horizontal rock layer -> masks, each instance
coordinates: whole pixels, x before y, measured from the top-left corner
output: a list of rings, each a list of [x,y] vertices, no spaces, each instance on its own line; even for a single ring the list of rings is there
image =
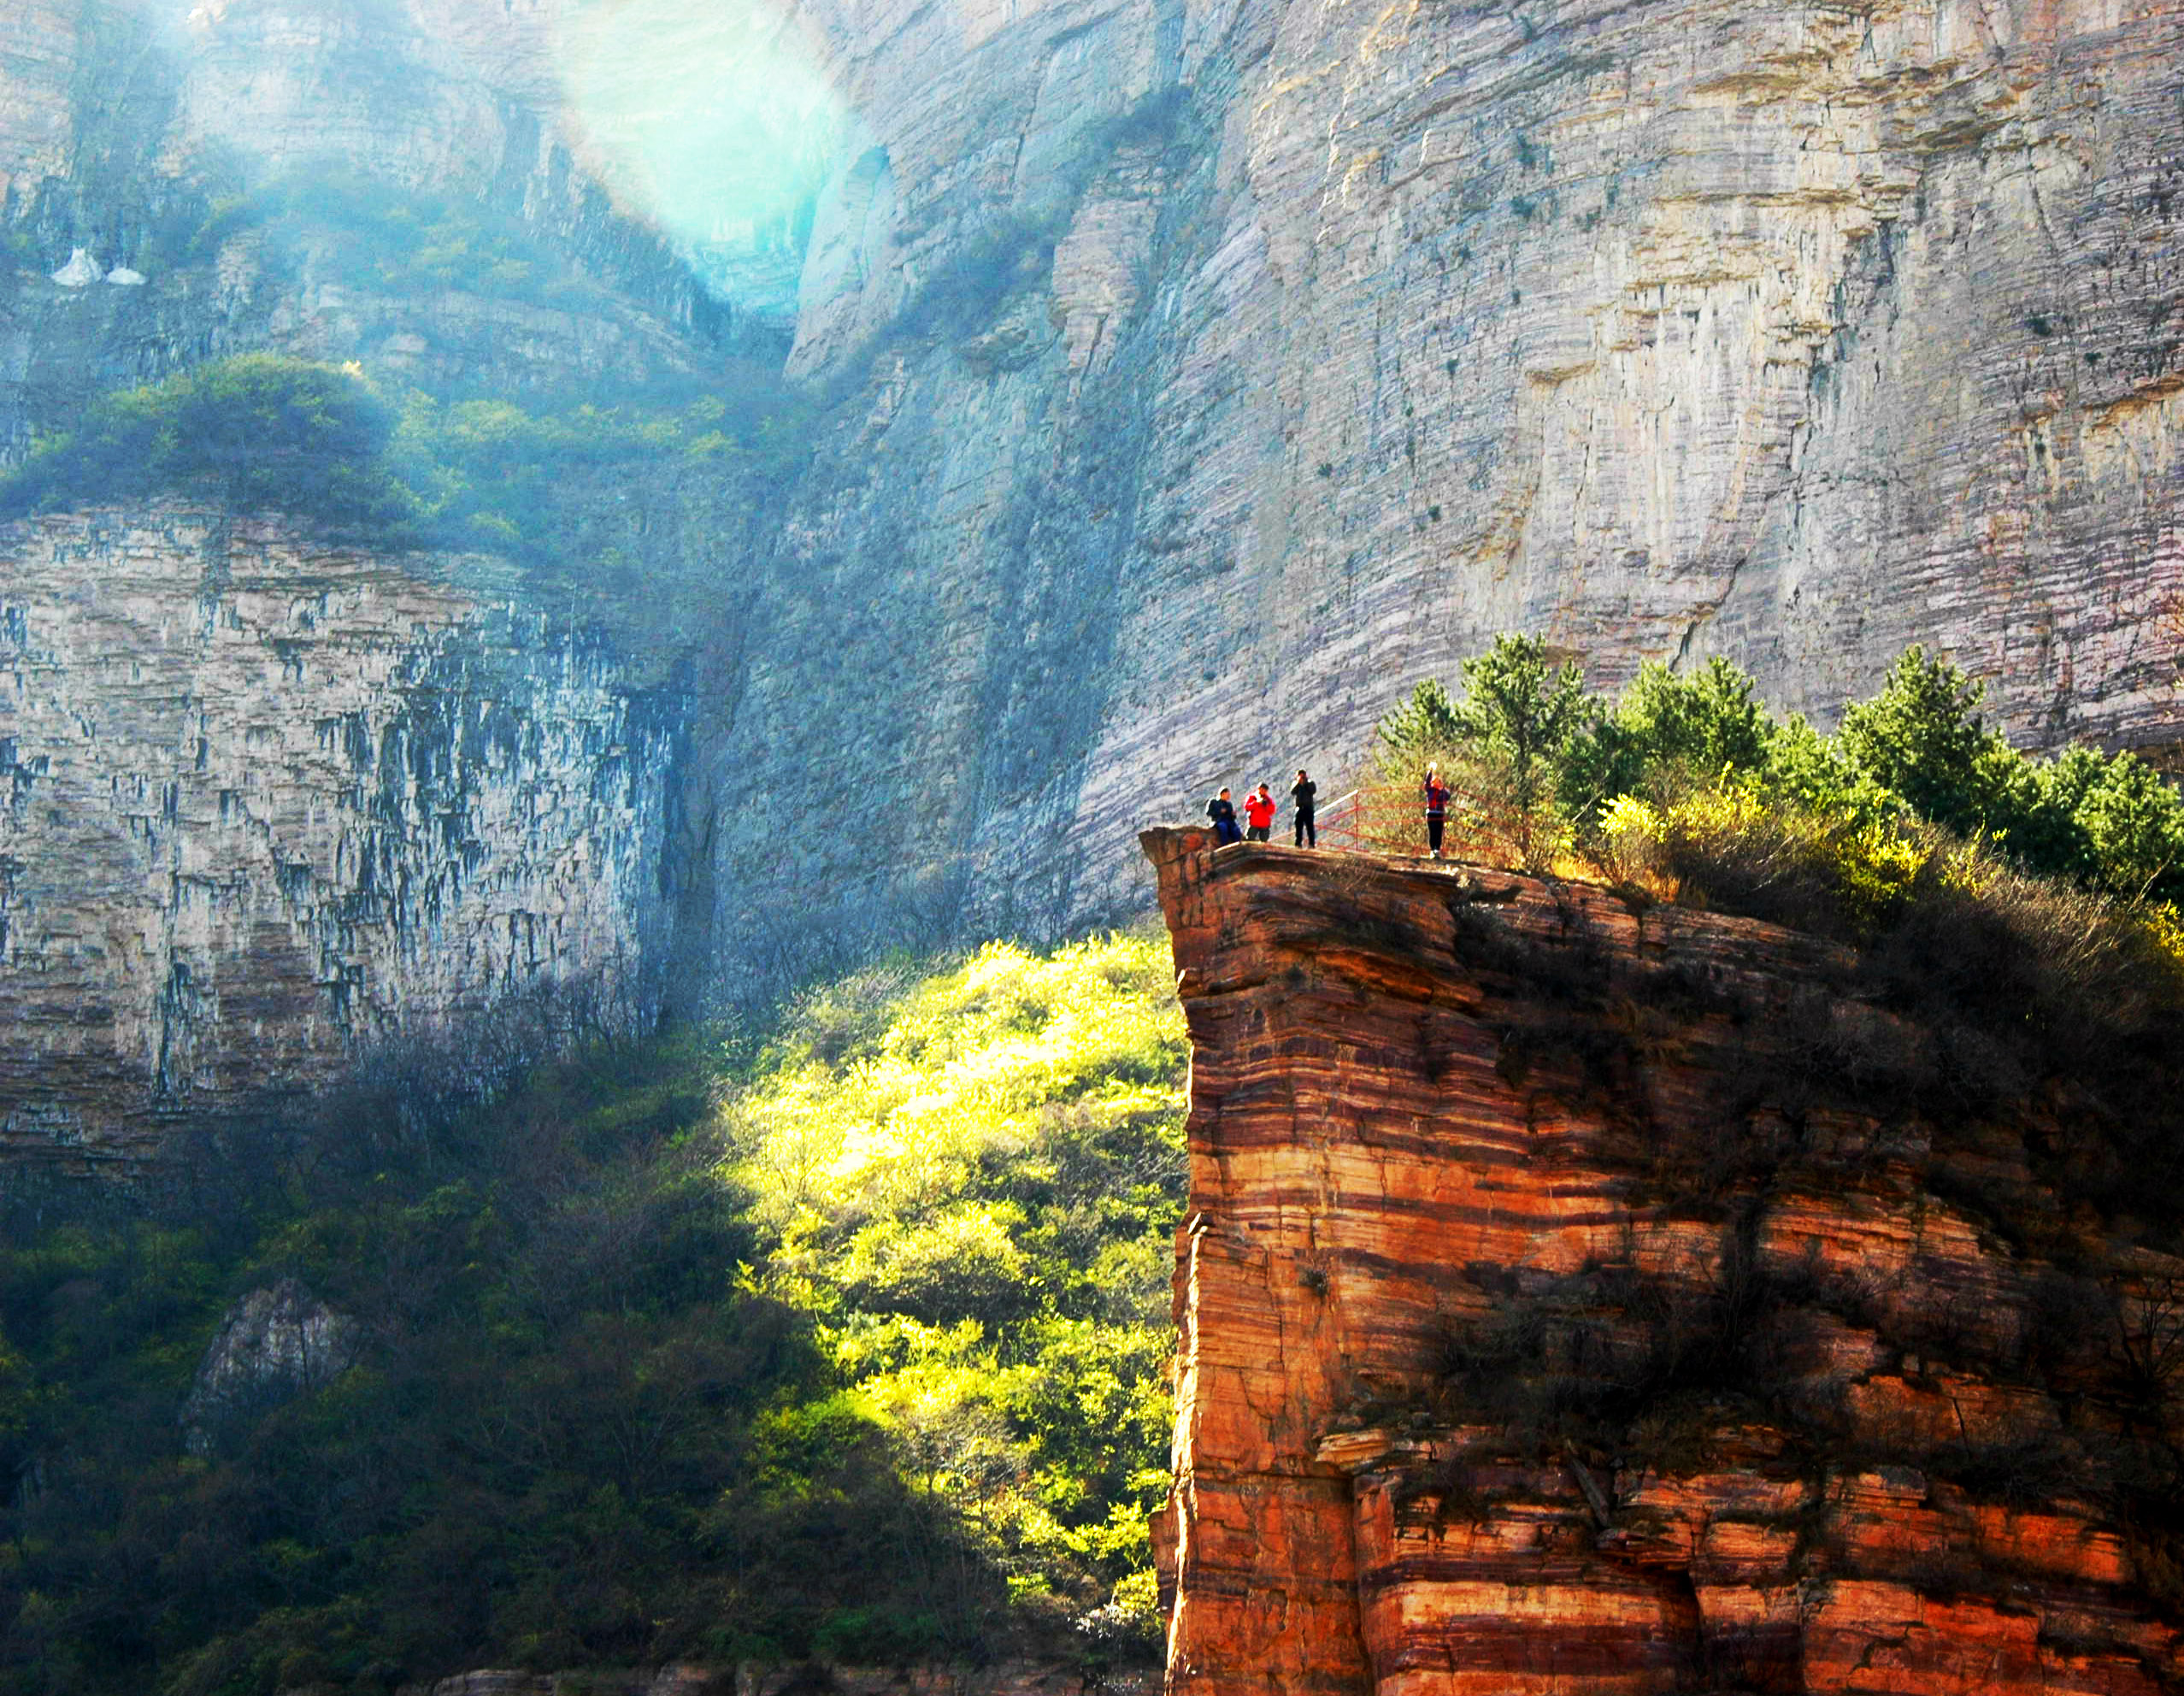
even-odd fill
[[[1937,646],[1989,684],[1998,719],[2019,742],[2169,745],[2180,736],[2184,266],[2184,7],[2171,0],[1742,5],[1695,0],[1509,7],[1192,0],[930,7],[809,0],[865,131],[819,209],[792,364],[846,397],[769,552],[768,647],[736,675],[740,708],[715,756],[790,810],[819,802],[846,764],[915,844],[905,864],[873,860],[853,839],[815,841],[779,886],[792,901],[815,866],[868,916],[944,880],[974,928],[1094,916],[1143,899],[1133,834],[1145,816],[1191,816],[1219,784],[1351,764],[1376,714],[1506,627],[1539,631],[1614,684],[1645,657],[1740,660],[1775,705],[1830,717],[1914,640]],[[725,823],[721,863],[749,865],[762,820]],[[765,909],[739,902],[720,934],[749,933]],[[826,685],[793,657],[823,649],[837,663]]]
[[[630,692],[600,653],[397,559],[308,545],[278,529],[233,526],[179,508],[144,515],[50,520],[0,533],[0,1155],[77,1168],[156,1154],[172,1128],[297,1097],[368,1054],[415,1042],[457,1040],[455,1069],[497,1060],[486,1015],[544,1020],[639,1017],[651,993],[639,968],[668,921],[663,861],[681,750],[680,702]]]
[[[2184,1675],[2163,1484],[2134,1496],[2134,1469],[2175,1457],[2131,1362],[2166,1335],[2181,1265],[2135,1246],[2036,1176],[2045,1150],[2093,1147],[2047,1090],[1958,1114],[1904,1094],[1934,1036],[1862,997],[1848,951],[1750,921],[1625,904],[1601,890],[1493,873],[1247,845],[1213,852],[1201,831],[1149,832],[1192,1042],[1190,1214],[1179,1238],[1177,1487],[1158,1532],[1173,1589],[1169,1690],[1491,1696],[1686,1691],[2157,1692]]]

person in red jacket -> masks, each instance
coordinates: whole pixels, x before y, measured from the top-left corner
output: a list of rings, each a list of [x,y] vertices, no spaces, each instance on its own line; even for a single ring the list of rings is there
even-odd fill
[[[1245,797],[1245,810],[1248,826],[1247,840],[1269,842],[1271,827],[1278,805],[1270,795],[1268,785],[1262,783],[1254,792]]]
[[[1423,782],[1424,816],[1429,846],[1433,857],[1441,858],[1445,820],[1450,793],[1449,786],[1439,776],[1436,765],[1428,764]]]

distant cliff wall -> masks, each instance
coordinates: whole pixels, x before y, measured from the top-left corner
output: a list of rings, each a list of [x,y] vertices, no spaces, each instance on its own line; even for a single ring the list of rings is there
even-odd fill
[[[0,533],[0,1155],[78,1170],[152,1157],[171,1129],[285,1104],[339,1075],[361,1055],[409,1041],[444,1041],[459,1067],[495,1009],[631,1023],[652,1005],[677,893],[668,855],[686,745],[680,697],[627,688],[610,656],[408,559],[309,545],[287,532],[177,507],[48,520]]]
[[[715,255],[721,275],[801,263],[788,366],[818,414],[786,474],[746,505],[719,496],[748,471],[697,458],[647,488],[601,491],[624,564],[604,598],[645,598],[670,546],[730,621],[692,618],[679,641],[696,666],[714,988],[739,992],[885,946],[1075,926],[1146,903],[1133,832],[1229,781],[1308,765],[1338,781],[1378,712],[1505,627],[1540,631],[1612,684],[1645,659],[1737,658],[1775,704],[1829,717],[1913,639],[1937,645],[1983,680],[2013,737],[2169,747],[2180,740],[2184,407],[2183,5],[2177,0],[1904,0],[1751,8],[1721,1],[1303,6],[1283,0],[1084,0],[927,6],[799,0],[758,21],[814,62],[842,97],[835,168],[802,236]],[[180,7],[37,0],[0,60],[0,167],[12,266],[0,269],[0,433],[15,449],[91,388],[264,344],[479,393],[717,373],[739,326],[656,221],[641,176],[572,103],[568,56],[716,54],[698,10],[439,0]],[[286,173],[332,169],[514,219],[540,246],[530,283],[497,284],[492,265],[394,280],[347,261],[333,212],[273,234],[229,204]],[[143,286],[53,280],[75,245]]]
[[[2166,744],[2179,737],[2184,495],[2184,5],[1898,0],[1872,5],[1297,5],[1273,0],[904,8],[810,3],[864,130],[818,212],[792,367],[844,396],[821,455],[766,546],[786,663],[751,669],[717,757],[768,793],[768,817],[818,805],[842,768],[808,756],[828,741],[913,842],[893,863],[821,839],[794,871],[853,889],[868,914],[922,882],[958,890],[966,927],[1081,918],[1144,897],[1132,833],[1227,781],[1347,763],[1375,713],[1507,627],[1542,632],[1612,683],[1645,658],[1737,658],[1777,705],[1830,716],[1914,639],[1939,646],[1988,683],[1996,715],[2019,740]],[[750,866],[757,820],[724,829],[721,851]]]
[[[2006,1050],[1913,1023],[1863,991],[1849,951],[1753,922],[1622,903],[1601,890],[1491,873],[1246,845],[1213,853],[1199,831],[1148,832],[1192,1042],[1189,1213],[1179,1239],[1177,1486],[1161,1535],[1173,1591],[1169,1691],[1581,1696],[1677,1691],[2146,1693],[2174,1688],[2184,1669],[2169,1497],[2175,1406],[2134,1362],[2169,1336],[2182,1262],[2153,1251],[2160,1235],[2069,1192],[2099,1164],[2110,1081],[2010,1080]]]

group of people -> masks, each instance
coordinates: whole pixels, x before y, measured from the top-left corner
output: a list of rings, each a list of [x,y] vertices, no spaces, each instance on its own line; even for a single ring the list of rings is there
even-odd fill
[[[1245,822],[1239,827],[1237,805],[1227,786],[1207,804],[1207,816],[1214,829],[1216,847],[1243,841],[1269,842],[1278,806],[1266,782],[1247,793],[1242,804]],[[1434,764],[1428,764],[1422,784],[1424,816],[1429,852],[1438,861],[1442,856],[1445,826],[1451,791]],[[1316,786],[1300,768],[1292,787],[1295,845],[1316,847]]]
[[[1216,847],[1243,840],[1269,842],[1278,805],[1265,782],[1246,794],[1242,804],[1245,823],[1239,825],[1237,807],[1229,787],[1223,787],[1207,806],[1207,816],[1213,827]],[[1295,846],[1316,846],[1316,786],[1300,768],[1291,788]]]

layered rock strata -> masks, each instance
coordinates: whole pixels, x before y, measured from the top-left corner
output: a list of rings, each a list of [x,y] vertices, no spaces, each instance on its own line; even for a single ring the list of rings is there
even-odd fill
[[[1172,1588],[1169,1690],[1450,1696],[1718,1691],[2155,1693],[2184,1677],[2170,1497],[2176,1425],[2166,1352],[2183,1264],[2145,1246],[2156,1234],[2056,1187],[2092,1163],[2102,1103],[2049,1081],[2014,1098],[1931,1086],[1937,1034],[1875,1003],[1849,951],[1751,921],[1627,904],[1602,890],[1487,872],[1246,845],[1214,853],[1199,831],[1148,832],[1192,1040],[1190,1214],[1179,1238],[1177,1488],[1159,1529]]]
[[[834,779],[779,734],[784,721],[820,722],[922,845],[911,866],[885,867],[822,841],[810,853],[870,915],[950,858],[973,928],[1093,915],[1139,899],[1132,822],[1202,799],[1220,783],[1348,763],[1377,712],[1507,627],[1542,632],[1612,684],[1645,657],[1734,657],[1775,704],[1829,717],[1919,639],[1983,678],[2012,737],[2161,745],[2178,738],[2184,583],[2181,414],[2184,5],[2016,3],[1428,5],[1056,2],[1041,7],[815,5],[867,138],[850,152],[818,215],[792,363],[848,397],[778,543],[780,629],[792,642],[817,618],[842,666],[819,716],[804,669],[752,668],[720,757],[780,797],[812,797]],[[721,852],[751,857],[733,822]]]
[[[683,747],[680,701],[627,689],[612,661],[582,642],[426,572],[421,562],[305,544],[289,533],[173,509],[42,521],[0,533],[0,1153],[74,1169],[152,1156],[175,1125],[213,1122],[326,1083],[363,1054],[415,1039],[458,1039],[457,1057],[486,1058],[480,1021],[497,1010],[533,1007],[544,1019],[642,1017],[674,888],[663,864]]]
[[[642,517],[611,545],[651,585],[671,536],[703,531],[703,580],[739,609],[733,633],[692,632],[705,661],[715,980],[746,990],[891,945],[1066,928],[1144,904],[1132,822],[1239,779],[1347,764],[1380,710],[1507,627],[1543,632],[1611,685],[1645,658],[1737,658],[1775,704],[1828,717],[1919,639],[1985,679],[2014,739],[2169,747],[2184,723],[2182,195],[2184,7],[2178,0],[1910,0],[1373,6],[1268,0],[1076,0],[917,7],[808,0],[751,13],[750,30],[834,88],[842,109],[771,167],[835,163],[812,215],[740,230],[730,192],[700,221],[715,283],[764,270],[763,347],[796,274],[792,375],[809,384],[809,435],[734,523],[709,523],[739,455],[690,457],[658,492],[603,491],[600,508]],[[699,286],[660,186],[580,96],[584,78],[641,88],[665,64],[683,93],[735,70],[734,25],[667,4],[605,9],[557,0],[205,5],[180,23],[132,4],[39,0],[0,55],[0,209],[17,262],[0,276],[0,457],[73,417],[85,392],[255,346],[362,362],[375,379],[490,393],[714,376],[743,310]],[[275,216],[275,183],[322,191],[348,173],[371,191]],[[875,853],[869,830],[808,827],[849,798],[902,839]],[[58,283],[75,248],[144,286]],[[511,229],[507,262],[449,260]],[[730,162],[680,181],[700,212]],[[344,226],[383,221],[360,262]],[[422,239],[444,201],[459,228]]]

